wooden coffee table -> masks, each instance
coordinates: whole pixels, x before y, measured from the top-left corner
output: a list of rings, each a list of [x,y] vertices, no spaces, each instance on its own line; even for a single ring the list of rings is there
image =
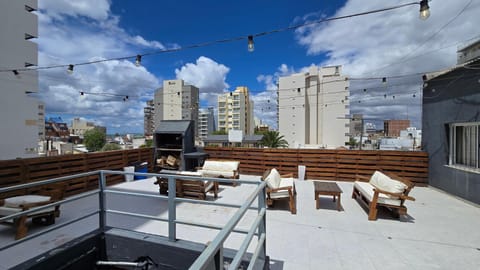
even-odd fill
[[[340,211],[341,209],[341,195],[342,191],[338,185],[334,182],[326,182],[314,181],[315,198],[316,202],[316,209],[320,209],[320,203],[319,196],[322,195],[329,196],[333,196],[333,202],[337,201],[337,210]]]

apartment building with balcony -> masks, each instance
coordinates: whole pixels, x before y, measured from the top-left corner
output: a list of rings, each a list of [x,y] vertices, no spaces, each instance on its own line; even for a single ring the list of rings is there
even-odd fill
[[[312,66],[308,72],[294,74],[279,78],[278,103],[278,122],[280,135],[283,135],[291,148],[300,148],[313,145],[324,148],[332,149],[343,146],[348,142],[349,128],[349,103],[348,99],[349,93],[349,82],[347,77],[341,74],[341,66],[320,67]]]
[[[29,94],[38,92],[38,75],[36,70],[24,70],[32,66],[36,66],[38,62],[38,55],[37,44],[31,40],[38,36],[38,18],[34,12],[37,8],[37,0],[20,0],[18,1],[0,1],[0,33],[2,40],[0,44],[0,60],[2,72],[0,72],[0,87],[2,94],[0,101],[0,121],[5,128],[0,129],[1,140],[0,145],[0,159],[6,159],[32,157],[36,156],[39,138],[39,100]]]
[[[154,100],[152,99],[153,100],[148,100],[146,103],[147,107],[144,107],[144,135],[147,136],[152,136],[155,130],[155,124],[154,119],[155,111]]]
[[[218,130],[227,132],[230,130],[242,130],[244,135],[250,135],[254,133],[254,118],[253,109],[254,103],[250,100],[248,88],[244,86],[239,86],[232,92],[221,95],[218,98]]]
[[[164,120],[194,120],[194,130],[198,131],[199,89],[192,85],[186,85],[183,80],[177,80],[164,80],[162,88],[157,89],[154,96],[154,126],[157,130],[160,126],[160,122]]]
[[[209,108],[204,108],[199,110],[198,129],[198,134],[199,138],[203,140],[204,139],[215,130],[214,108],[212,107],[207,107]]]

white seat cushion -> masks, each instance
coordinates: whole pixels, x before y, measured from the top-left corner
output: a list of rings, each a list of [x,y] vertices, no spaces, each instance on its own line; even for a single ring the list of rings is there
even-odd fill
[[[378,171],[375,171],[370,180],[369,183],[374,186],[382,190],[393,193],[403,193],[407,187],[405,184],[397,180],[395,180],[384,174]]]
[[[7,207],[21,207],[21,205],[29,204],[34,203],[48,202],[49,201],[51,197],[50,196],[36,195],[25,195],[21,196],[18,196],[7,198],[3,201],[5,201],[4,206]]]
[[[372,201],[374,192],[373,190],[375,187],[369,183],[368,183],[356,181],[354,183],[354,187],[360,192],[370,201]],[[401,202],[399,199],[395,199],[391,198],[387,195],[380,193],[377,201],[378,203],[391,205],[400,206]]]
[[[270,193],[270,198],[275,199],[282,198],[286,198],[290,196],[290,195],[287,189],[283,190],[282,190]],[[292,178],[280,178],[280,182],[278,186],[278,188],[287,187],[293,187],[294,183],[294,179]]]

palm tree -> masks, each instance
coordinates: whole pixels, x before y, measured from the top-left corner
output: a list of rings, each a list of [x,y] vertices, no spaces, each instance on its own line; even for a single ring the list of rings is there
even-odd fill
[[[271,148],[284,148],[288,147],[288,143],[284,138],[284,136],[280,136],[279,132],[277,131],[266,131],[261,141],[261,145]]]

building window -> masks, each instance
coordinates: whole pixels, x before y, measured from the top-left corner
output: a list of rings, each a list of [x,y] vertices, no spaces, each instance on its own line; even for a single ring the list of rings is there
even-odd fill
[[[474,123],[458,123],[450,124],[449,128],[450,132],[450,137],[449,141],[450,145],[449,160],[450,165],[457,165],[459,166],[477,169],[480,168],[479,165],[480,154],[479,152],[480,132],[479,134],[480,126],[480,122],[476,122]]]

